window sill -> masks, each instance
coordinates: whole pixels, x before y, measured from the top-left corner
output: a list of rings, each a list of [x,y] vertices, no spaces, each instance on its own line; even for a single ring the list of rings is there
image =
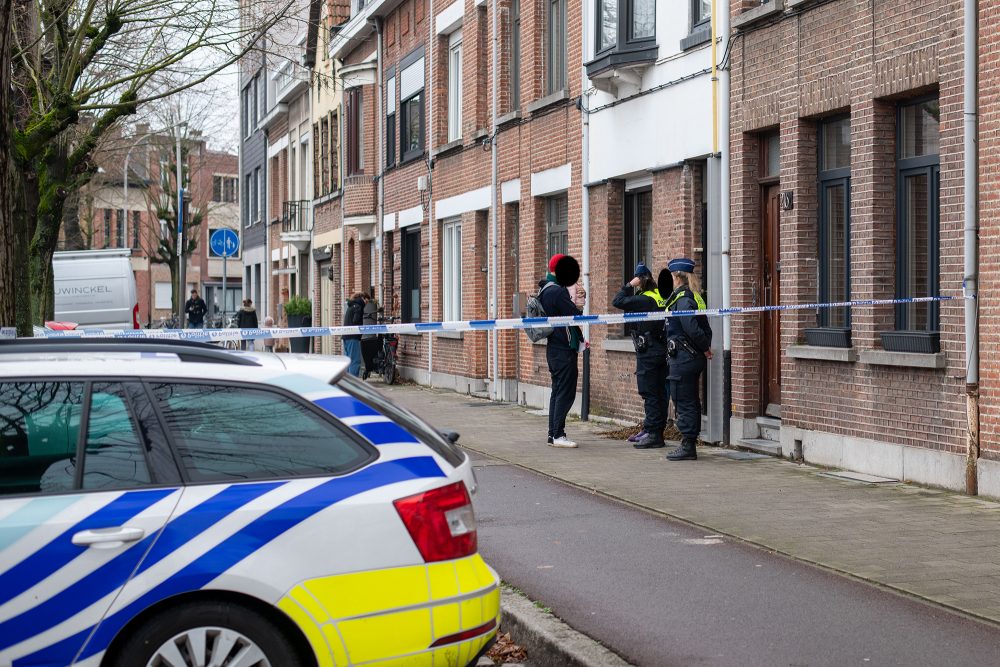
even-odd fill
[[[431,151],[431,158],[435,157],[454,151],[460,150],[463,145],[463,140],[459,138],[438,146]]]
[[[742,13],[733,18],[731,23],[733,30],[739,30],[752,24],[783,12],[785,7],[785,0],[771,0],[771,2],[749,10]]]
[[[695,27],[689,35],[680,41],[680,50],[685,51],[709,42],[711,41],[711,29],[709,24],[704,24]]]
[[[546,96],[538,99],[528,105],[526,110],[529,114],[533,114],[548,107],[567,100],[568,94],[566,89],[562,89]]]
[[[609,351],[635,353],[635,348],[631,339],[621,339],[609,338],[602,341],[602,349]]]
[[[411,163],[423,160],[426,154],[422,151],[420,153],[411,155],[402,159],[397,165],[397,167],[402,167],[411,164]]]
[[[508,113],[500,116],[499,116],[496,121],[497,126],[501,126],[521,120],[521,114],[519,109],[516,109]]]
[[[856,362],[858,359],[857,351],[853,348],[835,347],[831,347],[808,345],[792,345],[787,348],[787,355],[792,358],[797,359],[830,361],[841,362]]]
[[[439,338],[449,339],[460,340],[464,338],[464,332],[458,331],[440,331],[435,333],[435,336]]]
[[[478,143],[482,139],[489,135],[489,130],[485,128],[478,128],[473,134],[473,143]]]
[[[866,350],[861,352],[860,362],[873,365],[931,369],[944,369],[946,365],[946,359],[943,353],[934,353],[930,354],[905,352],[896,352],[881,350]]]

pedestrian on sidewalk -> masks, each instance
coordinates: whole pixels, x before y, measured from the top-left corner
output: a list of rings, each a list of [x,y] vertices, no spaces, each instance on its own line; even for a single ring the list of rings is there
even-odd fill
[[[362,362],[361,351],[361,335],[357,334],[343,335],[344,354],[350,358],[349,373],[357,377],[361,375],[361,366]],[[343,320],[343,326],[361,326],[363,322],[363,312],[365,305],[365,295],[359,292],[351,296],[344,313]]]
[[[237,314],[236,321],[238,328],[243,329],[254,329],[258,327],[258,315],[251,299],[247,298],[243,302],[241,309]],[[241,349],[246,350],[254,350],[254,340],[241,340]]]
[[[633,442],[636,449],[664,448],[663,432],[666,424],[668,405],[666,394],[668,367],[664,321],[660,320],[627,324],[626,328],[632,339],[636,352],[636,367],[637,389],[644,402],[645,413],[642,432]],[[667,303],[659,291],[650,269],[641,261],[636,267],[632,280],[623,285],[612,301],[613,307],[629,312],[653,312],[665,310]]]
[[[671,395],[676,411],[676,425],[682,436],[681,445],[667,454],[667,460],[697,460],[696,445],[701,425],[701,409],[699,391],[699,379],[712,355],[711,347],[712,333],[707,317],[703,315],[689,315],[667,318],[667,349]],[[693,260],[686,258],[678,258],[670,261],[667,269],[660,272],[657,282],[661,294],[672,287],[673,291],[667,299],[667,309],[671,311],[687,311],[704,310],[706,306],[701,294],[700,279],[693,273],[695,265]]]
[[[206,302],[201,298],[196,288],[190,291],[190,297],[185,304],[185,313],[188,319],[188,328],[196,329],[200,329],[204,328],[204,318],[208,310]]]
[[[577,360],[583,334],[578,326],[568,327],[555,327],[546,340],[546,357],[551,379],[551,390],[549,408],[548,445],[560,448],[574,448],[578,445],[568,438],[565,429],[566,417],[575,399],[578,374]],[[578,261],[568,255],[556,254],[550,260],[545,278],[539,282],[539,288],[552,285],[541,291],[538,298],[547,316],[554,317],[582,314],[582,306],[586,298],[586,292],[577,283],[581,274]],[[575,300],[568,289],[575,286]]]
[[[274,352],[275,340],[272,338],[262,338],[259,342],[265,352]],[[265,316],[263,323],[263,328],[273,328],[275,323],[273,317],[269,316]]]
[[[375,359],[379,349],[379,345],[380,341],[378,335],[374,333],[367,333],[362,335],[361,340],[361,350],[364,363],[364,368],[363,379],[367,379],[374,370]],[[371,294],[366,295],[365,305],[363,309],[363,324],[367,326],[377,324],[378,311],[380,307],[374,296],[374,288],[372,288]]]

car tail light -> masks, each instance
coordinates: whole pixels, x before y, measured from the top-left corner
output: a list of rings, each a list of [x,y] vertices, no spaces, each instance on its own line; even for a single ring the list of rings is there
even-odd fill
[[[431,644],[431,648],[459,642],[474,638],[492,631],[496,626],[496,619],[491,619],[490,621],[478,627],[460,632],[452,635],[441,638]]]
[[[132,309],[133,324],[133,328],[137,329],[141,328],[139,320],[139,306],[137,302]]]
[[[464,483],[459,482],[397,500],[393,504],[426,563],[449,560],[474,554],[477,549],[476,523],[470,497]]]

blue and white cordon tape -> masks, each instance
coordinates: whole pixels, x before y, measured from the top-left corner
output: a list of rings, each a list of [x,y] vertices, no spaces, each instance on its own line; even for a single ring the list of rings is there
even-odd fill
[[[798,304],[771,306],[737,307],[691,311],[657,311],[651,312],[507,319],[385,324],[349,326],[288,328],[214,329],[84,329],[63,331],[37,330],[36,337],[68,338],[108,337],[130,339],[175,339],[212,342],[221,341],[336,336],[363,334],[430,334],[445,332],[515,330],[532,328],[619,324],[663,320],[673,317],[700,315],[715,317],[782,311],[924,303],[968,299],[976,297],[964,295],[874,300],[861,300],[825,303]],[[12,338],[16,335],[13,328],[2,328],[0,337]]]

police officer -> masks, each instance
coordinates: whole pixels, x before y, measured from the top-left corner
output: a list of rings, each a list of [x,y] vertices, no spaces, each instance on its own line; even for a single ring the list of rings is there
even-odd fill
[[[665,392],[668,370],[664,321],[639,322],[626,325],[636,350],[636,372],[638,392],[644,401],[645,414],[642,433],[632,445],[638,449],[664,448],[663,433],[667,417],[668,404]],[[629,312],[648,312],[663,311],[667,304],[661,295],[649,269],[641,262],[636,266],[633,279],[624,285],[615,296],[612,303],[613,307]]]
[[[712,332],[705,315],[668,317],[667,324],[667,349],[671,395],[676,411],[676,424],[683,437],[680,446],[667,454],[667,459],[673,461],[697,459],[696,444],[701,424],[701,409],[699,391],[699,379],[706,366],[707,360],[712,358],[711,346]],[[672,286],[673,291],[667,299],[667,309],[671,311],[686,311],[703,310],[706,306],[701,294],[700,280],[694,273],[694,261],[685,257],[669,261],[667,270],[661,271],[657,281],[659,290],[663,293]]]

